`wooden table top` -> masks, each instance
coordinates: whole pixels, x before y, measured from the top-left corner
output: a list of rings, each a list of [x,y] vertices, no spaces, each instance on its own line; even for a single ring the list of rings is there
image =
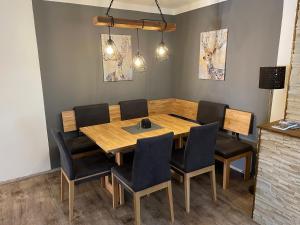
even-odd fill
[[[82,132],[92,140],[107,153],[115,152],[119,152],[123,150],[127,149],[136,145],[138,139],[156,136],[164,134],[170,132],[174,132],[175,136],[187,135],[189,132],[191,127],[198,126],[200,125],[198,124],[181,119],[165,114],[159,114],[155,115],[152,115],[148,117],[152,122],[162,127],[161,129],[153,130],[137,134],[132,134],[121,128],[135,125],[140,122],[142,118],[135,119],[122,121],[113,122],[105,124],[98,125],[80,128],[81,133]]]
[[[284,135],[290,136],[291,137],[300,138],[300,129],[293,129],[285,130],[285,131],[274,128],[271,126],[278,124],[279,121],[273,121],[275,122],[267,123],[263,124],[258,126],[258,128],[273,132],[278,133]]]

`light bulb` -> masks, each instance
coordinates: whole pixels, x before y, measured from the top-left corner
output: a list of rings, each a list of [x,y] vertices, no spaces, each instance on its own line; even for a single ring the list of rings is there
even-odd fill
[[[137,58],[136,58],[134,63],[136,67],[140,67],[142,65],[142,61],[139,57]]]
[[[156,58],[162,61],[163,60],[169,59],[168,58],[168,49],[166,45],[165,46],[164,42],[161,42],[157,48],[156,51]]]
[[[134,56],[133,61],[133,66],[136,71],[142,72],[146,71],[146,63],[144,58],[138,51],[137,54]]]
[[[112,55],[114,52],[114,51],[111,45],[107,45],[105,50],[108,55]]]
[[[118,52],[118,51],[113,40],[110,37],[106,42],[106,43],[103,50],[104,50],[103,55],[104,59],[108,61],[111,60],[116,60]]]
[[[158,53],[161,57],[162,56],[167,52],[165,50],[161,45],[158,49]]]

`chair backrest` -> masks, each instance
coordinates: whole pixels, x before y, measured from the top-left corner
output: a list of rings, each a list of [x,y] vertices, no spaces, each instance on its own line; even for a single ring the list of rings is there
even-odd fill
[[[147,100],[145,99],[139,99],[135,100],[123,101],[119,102],[121,115],[121,120],[127,120],[136,118],[147,117],[148,115],[148,107]]]
[[[108,123],[110,122],[109,105],[106,103],[102,103],[104,104],[99,104],[82,106],[78,106],[74,107],[75,116],[77,129],[81,127],[90,126],[99,124]]]
[[[207,101],[200,101],[198,106],[197,121],[201,124],[208,124],[216,122],[219,122],[219,128],[222,129],[224,123],[225,113],[226,108],[228,108],[228,105],[224,104],[211,102]]]
[[[132,172],[132,176],[133,188],[135,191],[139,191],[169,180],[171,179],[170,164],[171,155],[174,133],[169,133],[159,136],[150,138],[140,139],[138,140],[134,156]]]
[[[60,156],[61,166],[63,170],[71,181],[72,180],[75,178],[75,175],[73,167],[73,163],[71,154],[67,148],[66,146],[61,132],[57,131],[51,130],[53,136],[59,150]]]
[[[248,135],[252,132],[253,122],[253,114],[250,112],[246,112],[238,110],[232,109],[226,109],[224,125],[224,129],[238,134]]]
[[[203,168],[214,164],[214,157],[215,149],[217,134],[219,127],[218,122],[205,125],[191,128],[190,131],[185,149],[184,156],[184,167],[187,172],[189,172]]]

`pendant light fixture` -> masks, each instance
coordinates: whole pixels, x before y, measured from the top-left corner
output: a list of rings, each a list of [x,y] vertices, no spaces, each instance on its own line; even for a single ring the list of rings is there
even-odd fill
[[[117,48],[114,42],[111,37],[110,30],[111,27],[110,26],[108,27],[109,31],[109,38],[106,42],[104,47],[104,51],[103,56],[105,60],[116,60],[117,56]]]
[[[163,61],[168,59],[169,57],[169,51],[167,47],[164,42],[164,31],[166,30],[167,26],[168,25],[166,20],[163,14],[159,5],[158,0],[155,0],[155,2],[160,13],[163,24],[164,22],[164,27],[161,31],[162,36],[161,37],[161,41],[157,48],[156,49],[156,57],[159,61]]]
[[[133,66],[135,71],[141,72],[145,72],[146,70],[146,63],[144,57],[140,54],[139,43],[139,32],[137,28],[137,52],[135,56],[133,58]]]
[[[156,57],[159,61],[163,61],[168,59],[169,57],[169,51],[167,47],[164,42],[163,35],[163,31],[161,32],[162,34],[162,39],[156,50]]]
[[[116,60],[117,58],[117,54],[118,54],[116,45],[115,44],[111,37],[111,27],[115,26],[114,25],[114,19],[109,13],[111,7],[113,2],[113,0],[112,0],[109,7],[106,12],[106,15],[109,19],[110,17],[110,23],[108,24],[109,38],[106,42],[105,44],[103,57],[104,57],[105,60]]]
[[[137,33],[138,49],[136,54],[133,59],[133,68],[137,71],[146,71],[146,63],[144,57],[140,54],[139,45],[139,33],[138,29],[156,31],[161,31],[161,41],[157,48],[155,52],[156,58],[160,61],[167,60],[169,57],[169,51],[164,41],[164,32],[171,32],[176,30],[176,24],[167,22],[161,9],[158,0],[154,0],[157,7],[159,11],[161,19],[160,20],[146,19],[133,20],[131,19],[115,18],[109,14],[114,0],[111,0],[106,12],[106,16],[97,16],[93,18],[94,25],[99,26],[107,26],[109,30],[109,37],[105,44],[103,51],[103,56],[105,60],[116,60],[120,55],[116,46],[114,42],[111,37],[110,31],[111,27],[122,28],[137,29]]]

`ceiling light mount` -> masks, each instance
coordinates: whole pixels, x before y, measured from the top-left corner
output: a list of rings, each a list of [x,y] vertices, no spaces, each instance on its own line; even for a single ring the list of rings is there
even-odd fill
[[[108,7],[106,12],[106,16],[95,16],[93,19],[93,24],[96,26],[109,26],[118,28],[137,29],[157,31],[171,32],[176,31],[176,24],[174,23],[167,23],[167,22],[161,9],[159,5],[159,4],[158,0],[154,0],[157,7],[159,11],[161,18],[161,20],[155,20],[147,19],[139,20],[135,20],[124,18],[115,18],[113,17],[109,14],[114,0],[111,0],[109,7]]]

